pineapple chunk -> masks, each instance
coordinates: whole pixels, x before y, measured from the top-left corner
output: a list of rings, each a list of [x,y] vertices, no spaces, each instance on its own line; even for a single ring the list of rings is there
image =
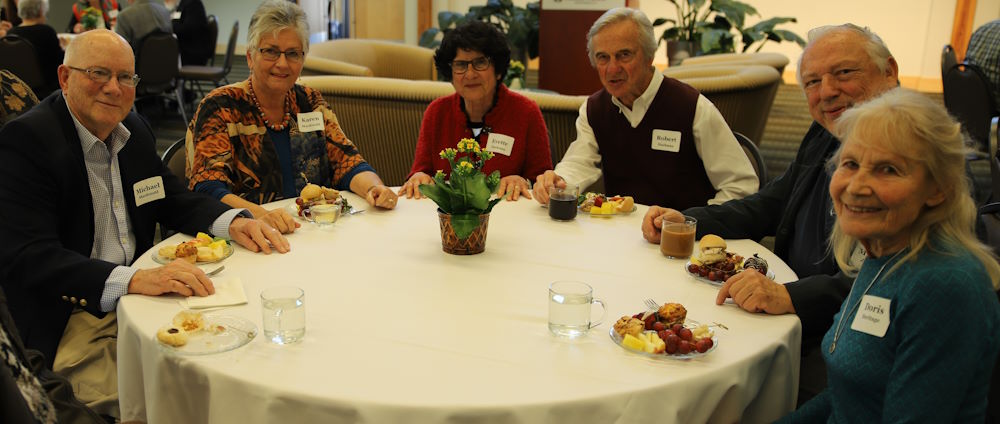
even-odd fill
[[[213,242],[213,238],[207,234],[202,232],[198,232],[196,236],[194,241],[196,241],[196,246],[208,246]]]
[[[626,334],[623,340],[622,345],[630,349],[638,351],[645,351],[646,342],[641,339],[631,335],[632,334]],[[640,337],[644,336],[640,333]]]

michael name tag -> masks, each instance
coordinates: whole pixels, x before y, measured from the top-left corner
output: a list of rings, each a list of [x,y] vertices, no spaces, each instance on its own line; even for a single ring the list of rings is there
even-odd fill
[[[324,129],[324,125],[322,113],[318,111],[313,111],[315,112],[299,113],[297,116],[299,133],[300,132],[322,131]]]
[[[510,157],[515,140],[512,136],[510,136],[498,133],[490,133],[485,148],[485,150],[495,153],[504,155]]]
[[[677,131],[656,129],[658,130],[653,130],[651,148],[655,150],[673,152],[679,152],[681,140],[681,133]]]
[[[138,207],[150,202],[165,198],[165,192],[162,177],[160,176],[156,176],[142,180],[134,184],[133,188],[136,207]]]
[[[884,337],[890,322],[889,317],[889,311],[892,300],[872,295],[864,295],[861,300],[857,312],[851,325],[852,330],[866,333],[878,337]]]

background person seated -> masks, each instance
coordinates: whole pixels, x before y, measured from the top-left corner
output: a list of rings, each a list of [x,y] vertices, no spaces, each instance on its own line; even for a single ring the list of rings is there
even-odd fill
[[[522,195],[530,199],[530,182],[543,172],[552,168],[548,134],[540,109],[533,101],[507,88],[501,82],[509,66],[510,52],[506,38],[494,25],[474,20],[448,32],[436,52],[434,59],[439,73],[455,87],[455,93],[435,100],[427,108],[424,114],[414,160],[408,179],[398,194],[420,199],[419,184],[433,184],[432,176],[438,169],[451,171],[447,161],[438,155],[445,148],[454,147],[459,139],[468,138],[478,141],[480,147],[496,153],[482,171],[488,175],[495,170],[500,170],[501,179],[497,195],[515,201]]]
[[[179,2],[168,0],[163,3],[171,13],[173,33],[177,36],[182,64],[204,66],[208,64],[209,59],[215,55],[215,47],[217,40],[210,39],[208,20],[204,6],[201,0],[183,0]]]
[[[129,0],[130,5],[124,11],[119,14],[115,31],[128,41],[135,53],[139,54],[140,44],[145,37],[154,32],[172,33],[170,14],[162,4],[148,0]]]
[[[39,59],[39,63],[45,83],[45,92],[34,93],[42,98],[59,88],[57,68],[62,64],[64,53],[54,29],[46,23],[46,16],[49,6],[48,0],[20,0],[18,12],[22,20],[21,24],[9,30],[9,34],[17,35],[31,42]]]
[[[78,34],[91,29],[108,29],[113,30],[117,21],[117,17],[121,11],[121,6],[117,0],[77,0],[72,7],[72,12],[70,21],[65,32],[69,32]],[[88,8],[93,8],[97,14],[95,25],[97,26],[91,27],[86,26],[87,20],[85,18]]]

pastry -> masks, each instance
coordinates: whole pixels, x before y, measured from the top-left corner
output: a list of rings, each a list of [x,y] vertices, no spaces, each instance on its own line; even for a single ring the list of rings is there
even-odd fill
[[[186,242],[176,246],[175,255],[176,258],[185,260],[193,264],[197,261],[198,252],[198,248],[194,242]]]
[[[657,313],[660,322],[662,322],[669,327],[675,324],[683,324],[686,318],[686,308],[682,305],[678,303],[666,303],[658,309]]]
[[[201,313],[192,311],[180,311],[173,319],[173,325],[187,332],[193,332],[201,330],[204,326],[204,319]]]
[[[629,316],[622,316],[614,325],[614,329],[618,335],[623,337],[627,334],[637,336],[643,332],[645,328],[645,324],[642,320]]]
[[[720,237],[713,234],[707,234],[699,241],[699,261],[703,264],[709,265],[726,260],[726,242]]]
[[[163,327],[157,333],[157,338],[160,342],[170,346],[177,347],[184,346],[187,342],[187,333],[179,328],[173,327]]]

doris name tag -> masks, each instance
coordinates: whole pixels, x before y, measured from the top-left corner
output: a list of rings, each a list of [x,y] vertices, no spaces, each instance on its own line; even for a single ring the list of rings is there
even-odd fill
[[[509,157],[511,154],[515,139],[510,136],[498,133],[490,133],[485,148],[485,150],[498,154],[502,154]]]
[[[322,113],[318,111],[302,113],[297,114],[298,128],[300,132],[323,131],[324,125]]]
[[[656,129],[658,130],[653,130],[652,137],[652,143],[651,148],[655,150],[673,152],[679,152],[681,140],[681,133],[677,131],[665,130]]]
[[[136,207],[138,207],[150,202],[165,198],[165,192],[163,184],[163,180],[161,176],[156,176],[154,177],[148,178],[135,183],[133,187]]]
[[[889,317],[889,311],[892,300],[872,295],[864,295],[861,300],[857,312],[851,325],[852,330],[866,333],[878,337],[883,337],[887,331],[890,322]]]

